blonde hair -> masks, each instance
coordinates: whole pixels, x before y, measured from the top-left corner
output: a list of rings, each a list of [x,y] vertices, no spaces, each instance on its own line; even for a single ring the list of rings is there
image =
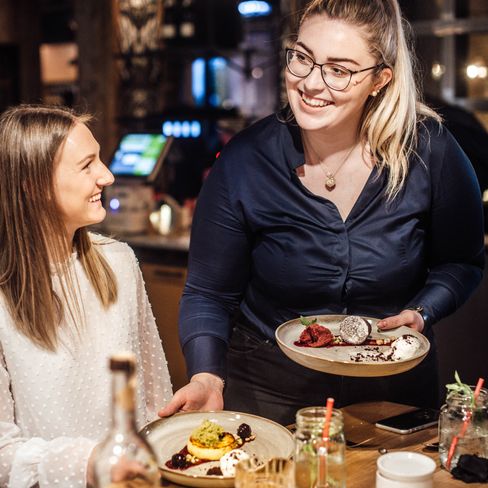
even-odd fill
[[[402,17],[397,0],[312,0],[306,7],[301,17],[299,25],[312,16],[323,15],[360,27],[365,34],[371,54],[375,57],[378,63],[382,63],[392,70],[393,76],[390,82],[374,97],[370,96],[364,108],[359,128],[359,139],[367,141],[379,171],[388,170],[388,179],[386,194],[389,200],[393,199],[402,188],[408,173],[409,159],[416,151],[418,123],[430,116],[440,122],[440,117],[431,109],[421,102],[420,94],[414,74],[415,58],[410,48],[410,26]],[[376,70],[376,76],[382,70]]]
[[[82,227],[76,231],[72,243],[66,231],[55,196],[54,183],[54,173],[63,146],[69,133],[76,124],[88,122],[90,116],[80,116],[65,108],[30,105],[23,105],[6,110],[0,117],[0,174],[0,287],[16,328],[33,342],[42,348],[52,351],[57,349],[59,324],[67,313],[77,329],[84,319],[79,299],[77,282],[71,271],[69,257],[74,249],[101,303],[105,308],[117,300],[117,287],[115,277],[108,263],[90,238],[86,229]],[[54,292],[52,271],[53,267],[59,278],[61,297]]]

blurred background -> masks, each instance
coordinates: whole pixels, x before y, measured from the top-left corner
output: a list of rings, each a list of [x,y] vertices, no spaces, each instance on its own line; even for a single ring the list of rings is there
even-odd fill
[[[107,192],[108,230],[131,244],[138,255],[167,355],[175,387],[185,383],[185,367],[176,335],[178,303],[185,280],[191,213],[203,180],[223,145],[241,128],[283,106],[283,45],[296,28],[296,21],[304,0],[0,0],[0,111],[19,102],[62,104],[95,114],[92,129],[101,146],[103,159],[108,163],[116,159],[133,177],[119,182]],[[404,13],[412,25],[415,50],[419,61],[416,71],[427,102],[442,113],[447,125],[472,161],[486,202],[488,195],[488,0],[400,0]],[[479,375],[488,375],[485,357],[488,283],[486,279],[471,300],[455,314],[437,325],[442,385],[452,381],[455,368],[465,381],[475,383]],[[137,160],[150,147],[152,163],[165,161],[148,186],[149,169],[143,174],[137,172]],[[127,133],[152,134],[149,138],[122,139]],[[152,228],[147,217],[151,211]]]
[[[0,111],[9,105],[24,102],[60,103],[94,113],[97,117],[93,127],[106,160],[110,158],[121,134],[131,131],[160,131],[175,138],[175,144],[166,166],[166,188],[180,202],[197,195],[203,176],[222,146],[234,132],[258,118],[268,115],[282,105],[282,48],[287,36],[295,31],[296,14],[306,3],[302,0],[239,1],[235,0],[0,0]],[[402,0],[401,4],[405,15],[413,26],[416,52],[420,62],[417,70],[427,101],[442,112],[449,127],[464,146],[476,169],[483,190],[488,189],[487,144],[477,142],[488,122],[488,2],[484,0]]]

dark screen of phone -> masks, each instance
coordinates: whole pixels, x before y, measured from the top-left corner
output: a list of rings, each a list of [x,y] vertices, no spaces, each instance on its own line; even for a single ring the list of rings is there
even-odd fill
[[[381,420],[378,423],[395,428],[405,430],[417,427],[428,423],[437,421],[439,416],[439,411],[434,409],[420,409],[402,414]]]

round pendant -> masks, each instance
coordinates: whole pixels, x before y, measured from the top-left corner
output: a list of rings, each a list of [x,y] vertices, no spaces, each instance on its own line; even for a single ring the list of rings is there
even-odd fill
[[[335,188],[336,184],[335,178],[333,177],[328,177],[325,182],[325,186],[328,190],[332,190]]]

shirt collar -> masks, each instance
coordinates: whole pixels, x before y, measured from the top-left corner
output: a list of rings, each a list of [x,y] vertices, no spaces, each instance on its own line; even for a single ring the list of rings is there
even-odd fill
[[[284,153],[284,158],[290,170],[294,170],[298,167],[304,164],[304,150],[299,127],[293,119],[290,121],[282,122],[282,146]],[[279,120],[283,121],[286,116],[286,112],[284,111],[278,114]]]
[[[284,158],[290,170],[294,172],[296,168],[304,164],[304,152],[300,129],[294,119],[289,120],[291,121],[282,122],[282,145],[284,153]],[[386,187],[387,181],[387,170],[379,172],[377,167],[374,166],[364,188],[349,215],[347,220],[362,212],[372,200],[380,196]],[[282,111],[278,115],[279,120],[283,121],[286,117],[286,111]]]

